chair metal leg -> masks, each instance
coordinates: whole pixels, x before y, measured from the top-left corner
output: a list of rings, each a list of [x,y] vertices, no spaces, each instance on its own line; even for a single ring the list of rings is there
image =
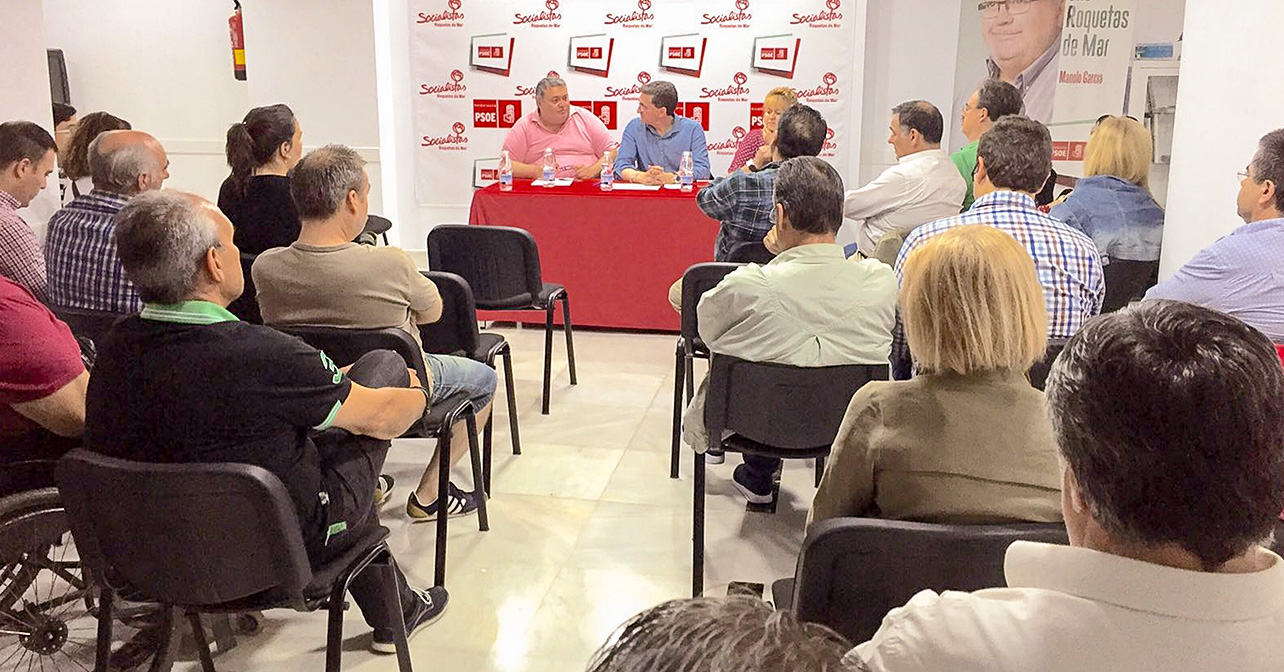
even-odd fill
[[[449,491],[449,468],[452,428],[448,422],[442,427],[438,441],[438,489],[436,529],[435,564],[434,586],[444,586],[446,570],[446,550],[448,513],[446,503]]]
[[[543,388],[542,409],[541,414],[549,415],[551,382],[553,322],[554,312],[554,305],[551,300],[546,310],[545,342]]]
[[[573,342],[573,332],[570,314],[569,299],[569,293],[563,292],[560,298],[562,305],[562,310],[564,323],[563,328],[565,334],[568,362],[569,379],[572,386],[577,384],[576,368]]]
[[[149,672],[170,672],[178,652],[178,648],[182,638],[179,634],[180,623],[175,617],[176,609],[167,606],[162,609],[162,622],[160,626],[160,639],[157,644],[157,648],[149,668]]]
[[[521,454],[518,424],[518,413],[515,392],[515,384],[512,371],[512,355],[510,351],[502,354],[508,409],[510,432],[513,454],[517,456]],[[489,493],[489,464],[488,462],[487,483],[487,490]]]
[[[102,587],[99,598],[95,667],[95,672],[108,672],[110,663],[112,628],[114,591]]]
[[[186,615],[193,637],[203,672],[216,672],[213,662],[208,640],[205,634],[203,626],[199,612],[193,611],[187,611]]]
[[[400,593],[397,583],[396,562],[389,552],[385,554],[381,561],[384,579],[385,601],[395,609],[394,643],[397,655],[399,672],[412,672],[412,665],[409,652],[406,629],[404,621],[404,607],[400,600]]]
[[[346,588],[352,577],[348,575],[347,580],[336,581],[331,590],[328,602],[328,613],[325,672],[340,672],[341,668],[343,619]]]
[[[682,345],[678,344],[675,360],[675,375],[673,409],[670,478],[675,479],[679,477],[681,443],[680,438],[682,412],[684,407],[682,402],[685,358]]]
[[[826,463],[826,458],[822,456],[816,458],[815,465],[815,486],[819,487],[821,483]]]
[[[705,516],[705,453],[696,451],[695,456],[693,487],[693,520],[692,593],[693,597],[700,597],[703,592],[704,577],[703,573],[705,532],[704,528]]]
[[[475,414],[469,413],[465,417],[469,441],[469,450],[474,484],[482,478],[483,472],[476,433],[477,428]],[[478,498],[478,506],[477,510],[479,530],[484,532],[489,530],[486,493],[483,492]]]
[[[686,402],[689,404],[693,398],[695,390],[694,375],[694,358],[689,352],[685,354],[685,378]]]
[[[482,455],[482,472],[479,480],[477,472],[473,474],[476,487],[489,496],[490,492],[490,480],[492,457],[493,431],[493,413],[488,418],[483,430]]]

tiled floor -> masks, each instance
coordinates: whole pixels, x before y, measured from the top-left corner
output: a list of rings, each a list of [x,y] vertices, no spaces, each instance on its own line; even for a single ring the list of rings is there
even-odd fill
[[[578,387],[569,387],[561,338],[556,343],[551,416],[539,415],[542,351],[541,329],[499,329],[513,344],[523,455],[511,456],[506,407],[502,397],[496,401],[495,450],[489,533],[479,533],[474,516],[450,521],[447,584],[452,599],[444,616],[412,640],[412,657],[421,670],[582,670],[591,653],[619,623],[645,607],[690,594],[691,512],[691,455],[684,451],[680,480],[668,479],[674,336],[577,331]],[[738,458],[731,455],[726,464],[708,468],[706,595],[724,595],[730,580],[766,583],[792,573],[813,488],[811,462],[786,464],[778,513],[749,513],[728,480]],[[221,670],[315,671],[323,668],[325,615],[272,611],[258,635],[240,637],[240,646],[215,659]],[[383,514],[397,560],[415,585],[428,585],[433,575],[434,525],[408,523],[403,504],[432,448],[428,440],[396,440],[385,471],[396,477],[395,502]],[[346,619],[345,670],[396,670],[395,657],[369,654],[370,631],[354,608]],[[454,470],[454,482],[471,488],[466,459]],[[200,669],[189,659],[175,669]]]

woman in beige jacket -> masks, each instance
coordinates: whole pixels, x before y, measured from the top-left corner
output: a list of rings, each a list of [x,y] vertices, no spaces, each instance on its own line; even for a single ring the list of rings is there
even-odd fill
[[[914,252],[906,263],[899,300],[906,334],[919,374],[910,381],[868,383],[852,397],[810,512],[809,523],[838,516],[868,516],[919,521],[967,524],[1061,520],[1059,469],[1043,393],[1031,386],[1024,372],[1045,355],[1047,326],[1044,299],[1031,257],[1013,237],[988,226],[966,226],[944,233]]]

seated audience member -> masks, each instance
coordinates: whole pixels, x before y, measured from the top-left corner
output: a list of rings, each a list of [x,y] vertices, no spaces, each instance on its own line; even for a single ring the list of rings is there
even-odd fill
[[[586,672],[841,672],[841,660],[848,646],[841,635],[820,624],[799,622],[791,610],[777,610],[756,597],[732,596],[723,598],[701,598],[672,600],[643,611],[619,627],[594,655]]]
[[[762,129],[751,129],[739,142],[729,168],[730,174],[737,171],[756,172],[774,161],[771,147],[775,144],[779,118],[787,110],[799,102],[795,91],[789,87],[776,87],[768,91],[762,107]]]
[[[421,338],[417,325],[439,320],[443,303],[435,285],[421,274],[409,256],[400,248],[367,246],[351,242],[367,221],[370,184],[362,159],[350,148],[331,144],[306,155],[293,170],[291,192],[304,226],[298,240],[288,247],[267,251],[254,262],[252,272],[264,323],[273,326],[322,326],[365,329],[399,327],[419,343]],[[460,357],[425,354],[428,378],[422,382],[431,406],[460,391],[467,391],[477,410],[477,425],[485,425],[498,379],[494,370],[482,363]],[[439,502],[436,454],[425,470],[418,488],[409,495],[406,511],[414,521],[434,520]],[[481,491],[465,492],[451,484],[445,501],[450,516],[474,513]],[[453,464],[468,453],[468,434],[462,427],[454,432],[448,463]]]
[[[1052,424],[1064,466],[1062,507],[1071,546],[1016,542],[1006,550],[1006,587],[972,593],[923,591],[887,615],[879,632],[845,657],[857,671],[945,670],[1131,672],[1139,670],[1268,672],[1280,669],[1284,654],[1284,560],[1264,548],[1284,502],[1284,374],[1267,338],[1235,318],[1193,305],[1164,301],[1137,303],[1093,320],[1072,338],[1051,369],[1047,390]]]
[[[0,124],[0,276],[6,277],[27,289],[38,301],[47,302],[47,278],[45,261],[35,234],[16,211],[27,206],[47,186],[47,179],[54,169],[56,143],[52,136],[41,127],[31,122],[13,121]]]
[[[765,266],[753,264],[736,269],[702,297],[697,309],[700,335],[711,351],[747,360],[807,367],[886,363],[894,320],[896,282],[890,267],[873,260],[846,259],[834,236],[842,222],[842,179],[827,162],[815,157],[798,157],[780,164],[774,186],[775,226],[763,242],[778,256]],[[751,503],[771,502],[773,478],[779,459],[746,455],[733,474],[736,487]],[[706,378],[684,415],[684,435],[688,444],[701,453],[710,447],[703,420]],[[711,453],[709,462],[722,462],[721,451]]]
[[[308,555],[314,566],[340,556],[377,520],[378,477],[392,439],[420,420],[426,409],[426,398],[399,356],[387,351],[371,352],[343,371],[324,354],[271,328],[240,322],[224,307],[243,290],[243,278],[231,222],[212,204],[191,194],[160,190],[133,198],[116,217],[120,259],[146,304],[141,313],[118,322],[101,343],[88,390],[85,439],[87,448],[111,456],[138,461],[172,463],[238,462],[260,466],[278,475],[294,503]],[[364,571],[353,580],[349,590],[374,632],[373,649],[379,652],[394,651],[392,624],[382,576]],[[440,615],[448,598],[445,588],[412,590],[398,571],[396,579],[407,630],[411,634]]]
[[[94,186],[92,191],[77,198],[57,212],[49,222],[45,252],[48,274],[50,303],[53,307],[127,314],[137,313],[142,307],[142,301],[121,267],[114,235],[116,214],[130,198],[140,193],[161,188],[164,180],[168,178],[168,159],[165,150],[155,138],[141,131],[121,130],[102,133],[90,144],[89,157]]]
[[[66,325],[59,320],[25,288],[6,278],[0,277],[0,376],[0,497],[14,492],[53,485],[51,464],[29,465],[34,461],[54,461],[76,444],[84,429],[85,395],[88,378],[77,342]]]
[[[979,138],[1004,116],[1021,114],[1023,105],[1022,94],[1015,86],[1000,79],[992,78],[984,81],[965,103],[961,115],[961,130],[970,143],[951,155],[951,160],[958,169],[967,186],[962,205],[962,211],[969,209],[975,200],[973,176],[977,162]]]
[[[1164,218],[1164,213],[1151,195],[1148,187],[1153,148],[1150,132],[1137,121],[1126,117],[1108,116],[1097,125],[1086,146],[1084,161],[1084,177],[1079,178],[1074,190],[1063,202],[1052,207],[1048,214],[1093,238],[1104,265],[1113,260],[1151,262],[1159,260]]]
[[[883,236],[892,233],[903,235],[919,225],[957,213],[967,185],[940,146],[944,125],[942,115],[936,107],[925,101],[909,101],[893,108],[888,142],[893,148],[899,163],[865,186],[848,192],[845,197],[844,217],[859,221],[857,228],[857,249],[867,257],[874,257],[877,244]]]
[[[1261,331],[1276,343],[1284,343],[1284,272],[1280,261],[1284,258],[1284,129],[1269,132],[1261,139],[1256,153],[1245,171],[1240,173],[1241,185],[1237,200],[1237,211],[1245,224],[1203,250],[1168,279],[1147,292],[1146,299],[1172,299],[1209,307],[1237,317]]]
[[[291,197],[289,171],[298,163],[303,151],[301,126],[288,106],[281,104],[250,109],[242,122],[231,125],[226,134],[226,154],[231,173],[223,182],[219,191],[218,206],[234,225],[237,246],[242,252],[257,255],[271,248],[288,246],[297,239],[301,228],[299,216]]]
[[[617,176],[626,181],[654,185],[676,183],[683,151],[692,152],[695,179],[709,179],[711,175],[706,136],[699,122],[674,114],[679,99],[676,88],[671,82],[655,81],[642,86],[639,98],[638,118],[630,121],[624,130],[614,168]]]
[[[918,227],[907,237],[896,261],[897,277],[902,278],[904,262],[913,251],[933,238],[956,227],[978,224],[996,227],[1014,237],[1033,258],[1046,303],[1049,338],[1064,339],[1074,334],[1087,320],[1100,312],[1104,296],[1104,274],[1095,243],[1087,235],[1039,211],[1032,195],[1042,188],[1051,170],[1051,137],[1046,127],[1025,117],[1008,115],[999,121],[980,138],[975,184],[976,201],[968,212]],[[892,352],[893,375],[899,380],[910,376],[909,357],[898,325]]]
[[[54,136],[56,147],[56,152],[59,164],[64,163],[70,142],[79,122],[76,108],[68,104],[53,101],[52,108],[54,127]]]
[[[117,130],[133,130],[130,123],[106,112],[88,113],[79,123],[69,142],[66,151],[59,154],[61,196],[63,205],[69,204],[74,199],[90,193],[93,189],[92,174],[89,158],[89,146],[101,133]]]
[[[911,381],[869,382],[851,399],[809,514],[811,522],[842,516],[871,516],[914,521],[969,524],[1060,521],[1060,473],[1043,394],[1031,386],[1025,372],[1045,355],[1047,322],[1042,290],[1029,254],[1009,235],[992,227],[970,226],[953,229],[919,247],[906,262],[899,301],[904,326],[919,372]]]
[[[523,179],[537,179],[542,177],[543,157],[546,149],[552,148],[557,163],[557,176],[585,180],[597,179],[601,175],[603,154],[612,152],[607,158],[614,162],[614,151],[617,146],[603,121],[590,111],[571,103],[566,82],[558,77],[546,77],[538,82],[535,89],[536,110],[517,121],[507,134],[502,149],[509,152],[514,176]]]

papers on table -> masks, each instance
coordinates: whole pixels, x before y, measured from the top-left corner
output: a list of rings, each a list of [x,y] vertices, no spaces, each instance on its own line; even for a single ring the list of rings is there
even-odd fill
[[[617,181],[612,186],[613,191],[658,191],[661,187],[661,185],[650,185],[634,183],[621,182]]]
[[[677,190],[681,188],[681,184],[676,183],[662,185],[664,189]],[[695,182],[693,186],[699,187],[703,187],[709,185],[709,181],[700,180]]]
[[[552,182],[553,187],[564,187],[572,185],[574,181],[573,178],[555,178]],[[543,187],[549,184],[547,181],[540,179],[532,181],[531,186]]]

